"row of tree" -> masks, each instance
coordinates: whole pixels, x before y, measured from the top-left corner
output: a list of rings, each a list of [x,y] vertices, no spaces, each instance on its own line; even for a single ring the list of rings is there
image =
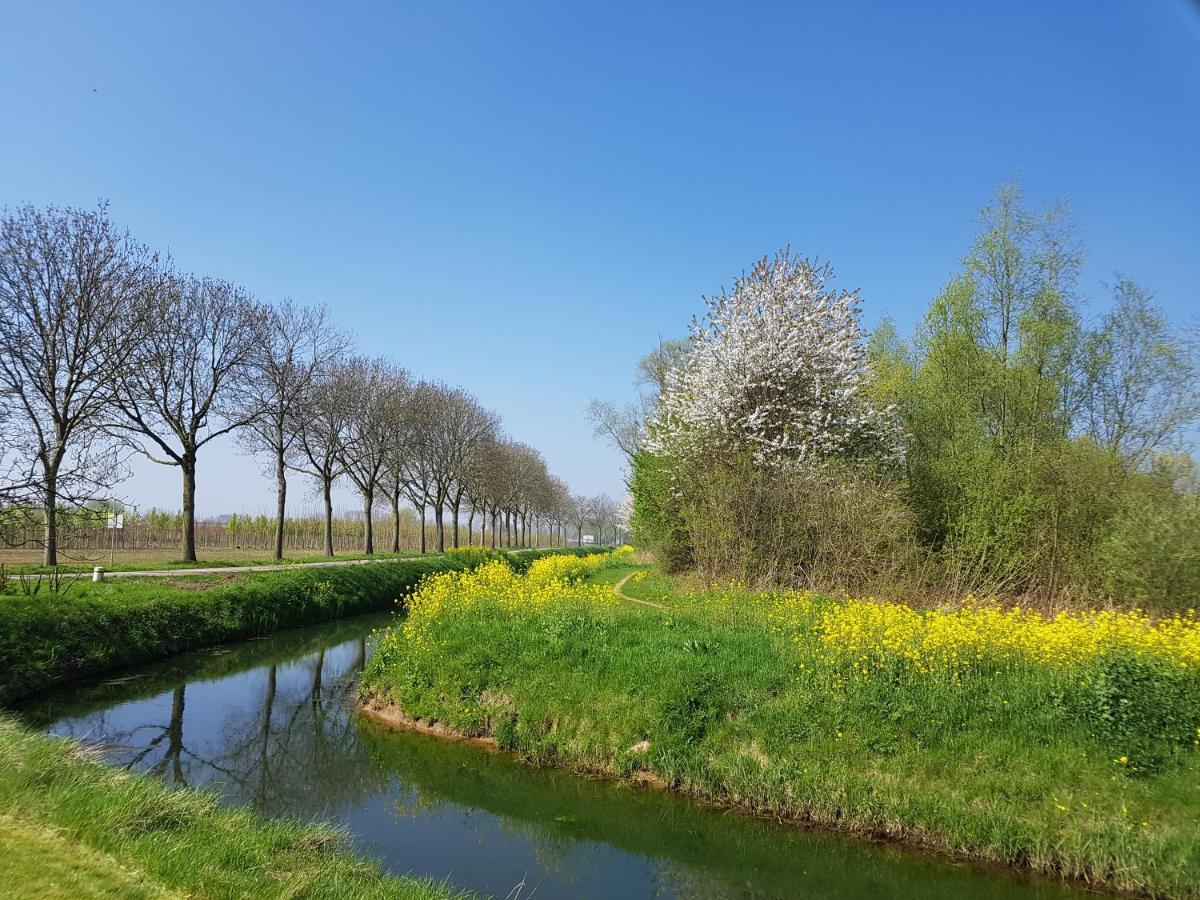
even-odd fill
[[[886,320],[870,337],[861,327],[858,294],[833,288],[831,270],[785,251],[761,260],[707,305],[686,344],[664,342],[638,367],[644,402],[626,409],[594,402],[592,419],[631,459],[635,533],[678,566],[696,565],[711,578],[853,589],[906,588],[1103,598],[1187,609],[1200,599],[1200,479],[1189,452],[1200,415],[1200,344],[1196,330],[1176,327],[1154,305],[1149,292],[1125,277],[1115,279],[1109,312],[1088,321],[1077,282],[1082,256],[1071,217],[1061,204],[1031,208],[1016,185],[1007,185],[981,213],[980,228],[958,274],[934,300],[911,339],[902,339]]]
[[[410,504],[423,522],[432,513],[438,550],[446,546],[446,518],[455,545],[465,511],[470,534],[478,517],[481,541],[521,544],[534,524],[581,535],[586,521],[612,519],[610,499],[574,497],[534,448],[504,437],[498,417],[461,388],[419,379],[388,359],[359,357],[324,309],[256,302],[242,287],[221,279],[184,274],[111,221],[103,204],[97,209],[18,207],[0,217],[0,414],[2,425],[0,496],[9,510],[37,514],[47,566],[59,561],[59,509],[93,502],[126,476],[130,451],[180,470],[182,478],[182,557],[195,561],[196,484],[200,451],[221,436],[234,432],[247,448],[267,459],[276,488],[275,557],[282,557],[289,473],[302,473],[318,486],[325,505],[325,553],[332,555],[333,487],[348,481],[363,499],[363,551],[375,552],[372,510],[386,502],[398,523],[402,503]]]

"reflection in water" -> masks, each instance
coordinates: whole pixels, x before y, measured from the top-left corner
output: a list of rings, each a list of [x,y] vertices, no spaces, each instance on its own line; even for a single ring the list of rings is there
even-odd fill
[[[34,725],[99,745],[110,761],[154,774],[169,783],[214,787],[232,801],[247,803],[268,814],[327,818],[343,824],[391,870],[449,879],[454,885],[504,897],[519,884],[521,897],[856,898],[1057,898],[1075,895],[1063,886],[918,856],[894,847],[872,845],[817,832],[806,832],[698,807],[678,798],[522,765],[505,755],[415,734],[394,733],[352,715],[355,679],[370,651],[370,632],[388,621],[388,616],[372,616],[304,629],[146,667],[127,677],[87,683],[42,696],[23,712]]]

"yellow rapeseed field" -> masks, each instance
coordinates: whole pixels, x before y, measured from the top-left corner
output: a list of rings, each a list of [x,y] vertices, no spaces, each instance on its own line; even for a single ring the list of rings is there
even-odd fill
[[[585,585],[580,582],[590,574],[603,568],[626,564],[633,552],[632,547],[623,547],[608,553],[580,556],[559,555],[544,557],[533,562],[525,575],[519,575],[505,562],[496,560],[488,562],[471,571],[443,573],[423,581],[408,603],[408,614],[402,629],[403,637],[416,648],[428,647],[430,625],[446,612],[464,613],[485,607],[510,612],[572,603],[592,606],[617,604],[619,600],[608,585]]]
[[[929,676],[963,677],[982,665],[1030,664],[1067,671],[1110,654],[1128,655],[1200,674],[1200,623],[1194,611],[1155,621],[1141,610],[1063,612],[1049,619],[1033,611],[969,597],[953,610],[918,610],[901,603],[862,599],[831,599],[807,593],[786,593],[769,597],[765,612],[774,627],[811,654],[814,646],[828,662],[847,662],[864,678],[884,666],[891,672],[897,664],[912,672]]]

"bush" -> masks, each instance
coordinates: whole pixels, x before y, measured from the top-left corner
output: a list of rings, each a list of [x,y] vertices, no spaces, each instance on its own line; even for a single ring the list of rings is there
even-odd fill
[[[1200,605],[1200,495],[1144,490],[1129,492],[1114,515],[1106,524],[1097,543],[1095,565],[1100,589],[1109,595],[1156,608],[1183,610]]]
[[[818,468],[771,469],[756,465],[747,457],[739,457],[691,474],[682,516],[690,542],[690,553],[701,576],[710,584],[732,581],[752,587],[790,586],[863,592],[883,587],[894,588],[901,579],[913,576],[917,554],[914,519],[895,485],[863,469],[829,463]]]
[[[684,571],[692,565],[691,551],[677,493],[673,489],[668,459],[643,451],[636,454],[633,460],[631,487],[633,502],[631,528],[636,539],[640,545],[655,552],[663,566],[670,572]]]

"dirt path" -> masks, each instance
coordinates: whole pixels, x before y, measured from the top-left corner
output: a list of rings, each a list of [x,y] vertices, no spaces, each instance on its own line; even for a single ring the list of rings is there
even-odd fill
[[[662,604],[629,596],[623,590],[624,585],[637,573],[631,572],[614,585],[613,592],[620,598],[629,602],[640,605],[666,611],[670,611],[670,608]]]

